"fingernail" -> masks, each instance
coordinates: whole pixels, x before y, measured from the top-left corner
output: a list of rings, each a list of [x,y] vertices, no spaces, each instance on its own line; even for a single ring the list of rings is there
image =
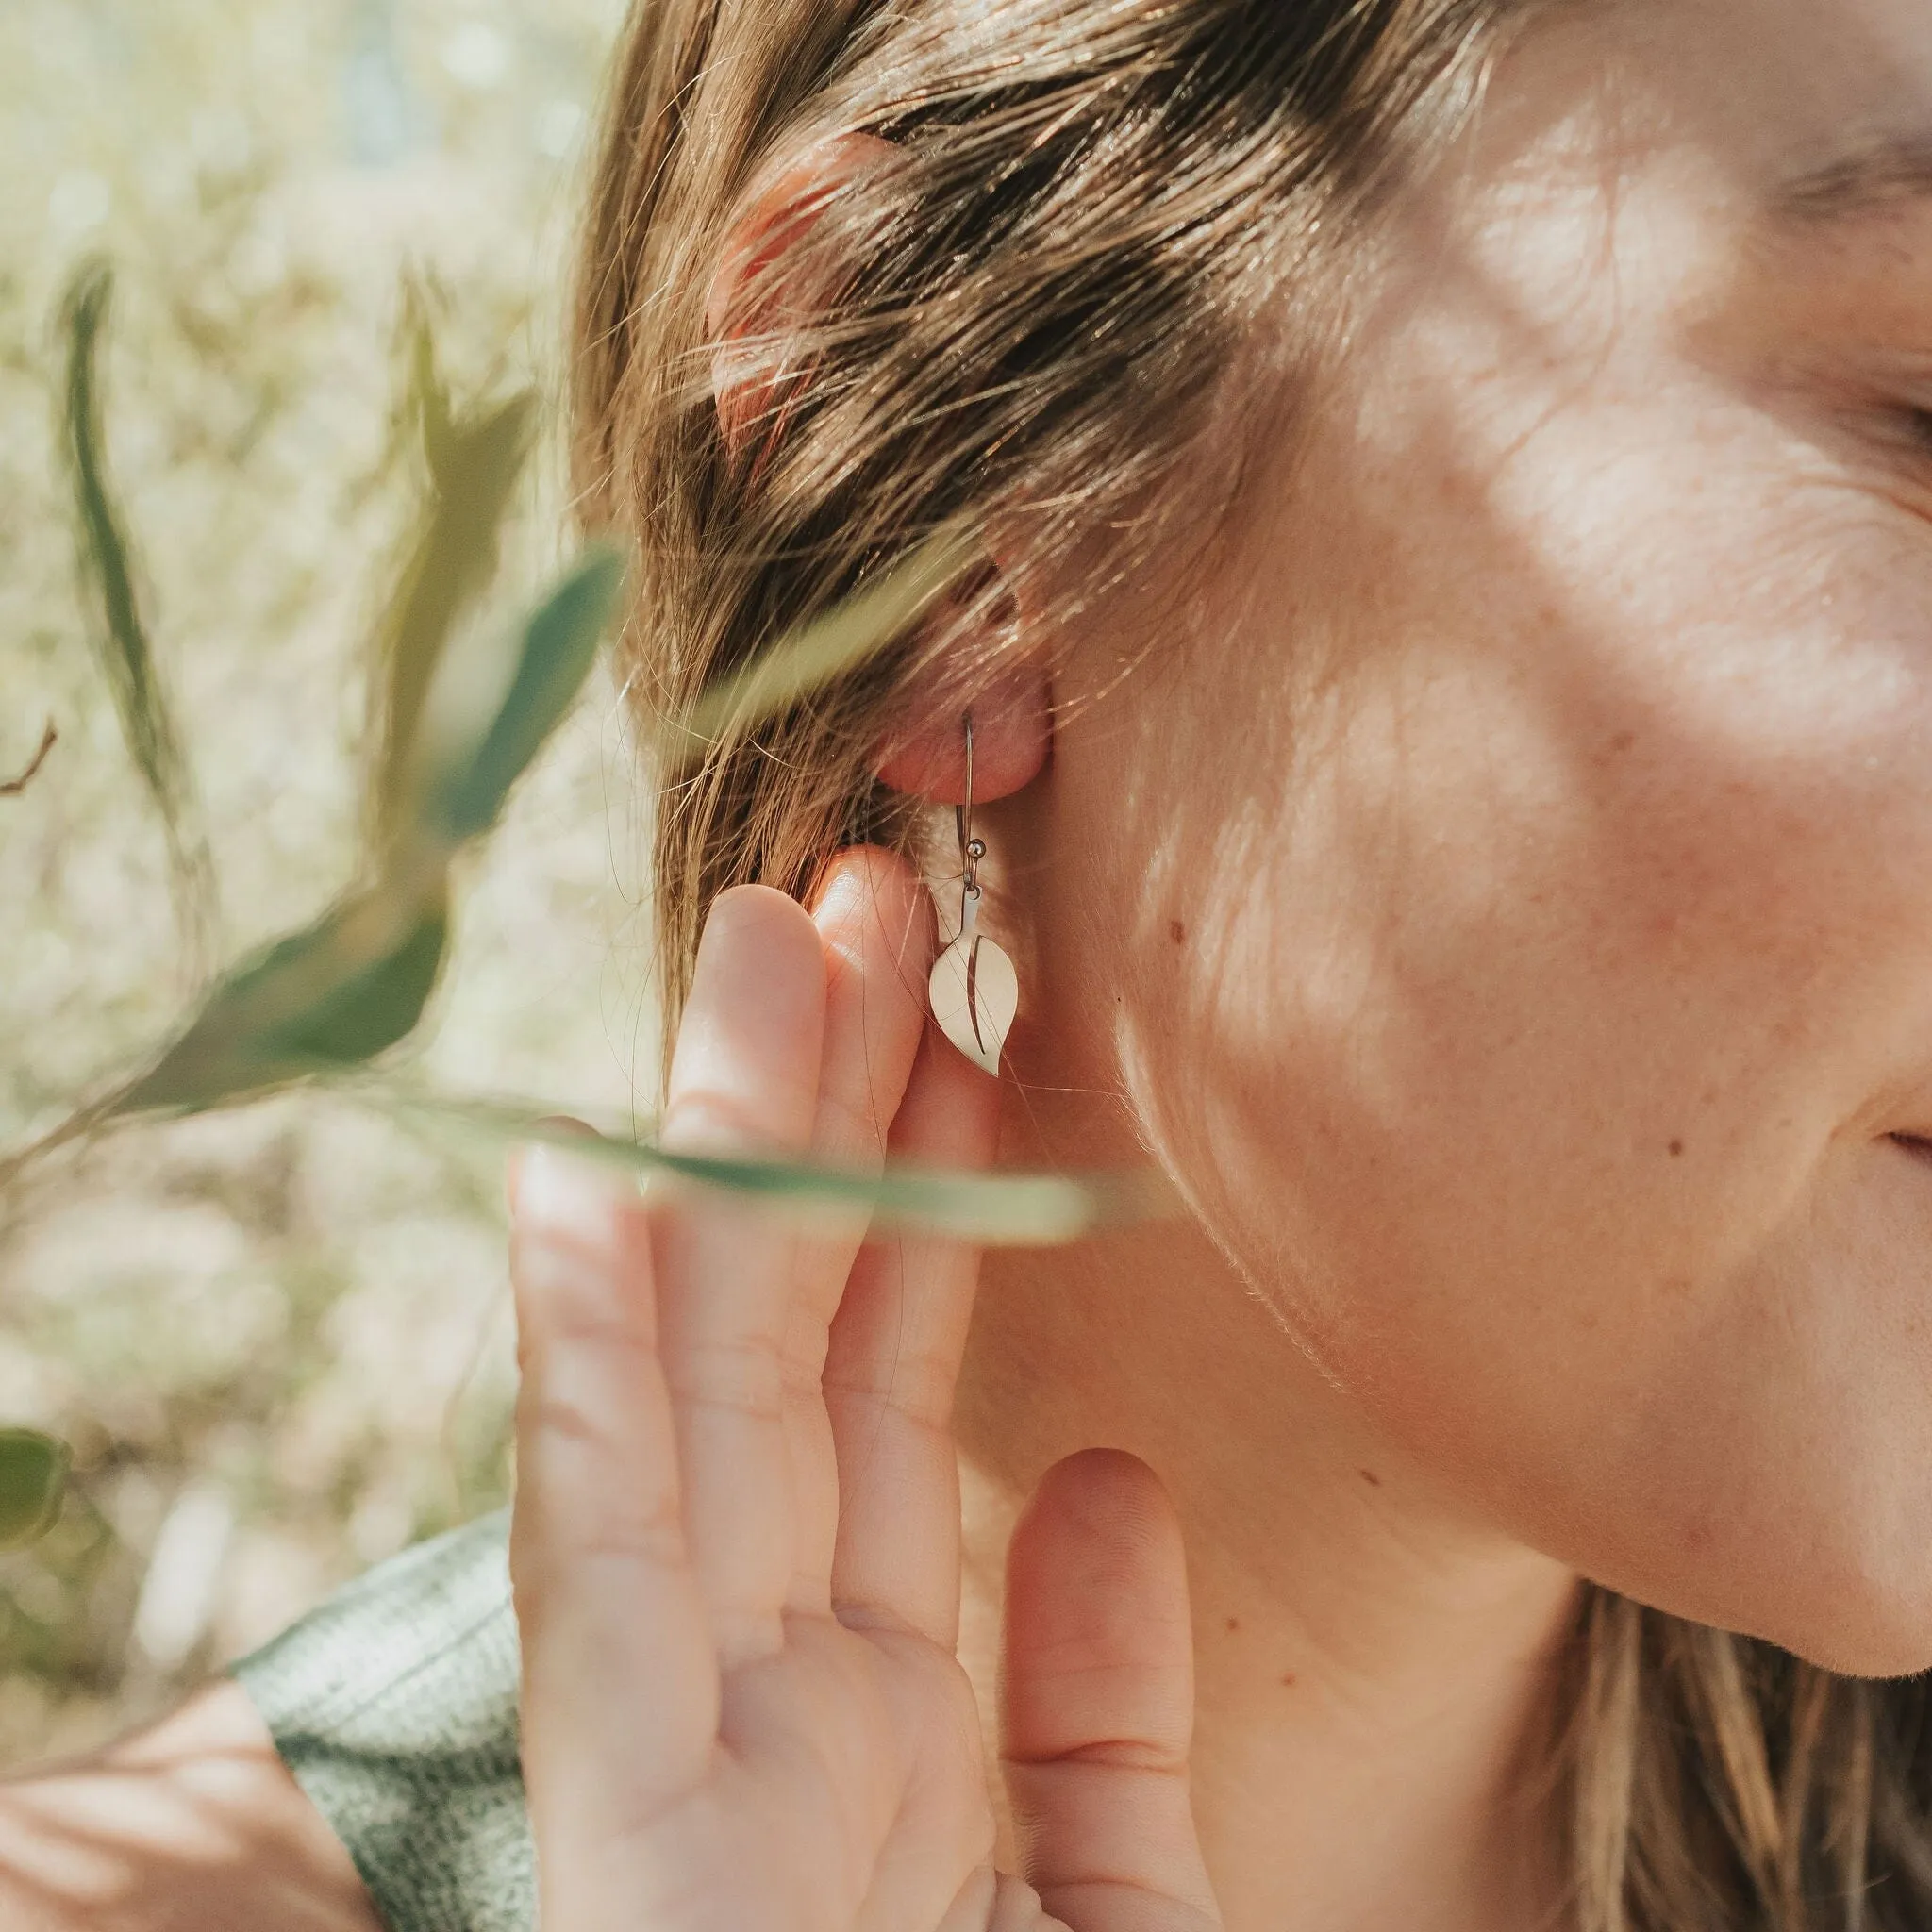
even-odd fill
[[[837,924],[857,906],[868,884],[862,867],[841,858],[835,859],[820,885],[811,908],[812,916],[823,930]]]
[[[524,1149],[514,1170],[512,1213],[521,1226],[532,1230],[567,1225],[608,1208],[617,1193],[609,1176],[568,1150],[538,1142]]]

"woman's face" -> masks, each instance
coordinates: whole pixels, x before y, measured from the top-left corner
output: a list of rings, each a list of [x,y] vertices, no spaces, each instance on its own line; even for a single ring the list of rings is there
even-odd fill
[[[1117,936],[1107,1009],[1148,1125],[1216,1234],[1298,1338],[1393,1442],[1439,1472],[1469,1511],[1652,1604],[1769,1638],[1836,1668],[1888,1674],[1932,1664],[1932,1162],[1911,1141],[1932,1138],[1932,12],[1924,0],[1643,0],[1564,11],[1502,65],[1478,127],[1406,211],[1299,470],[1255,511],[1240,584],[1215,591],[1174,677],[1136,675],[1061,734],[1054,811],[1084,871],[1057,933]]]

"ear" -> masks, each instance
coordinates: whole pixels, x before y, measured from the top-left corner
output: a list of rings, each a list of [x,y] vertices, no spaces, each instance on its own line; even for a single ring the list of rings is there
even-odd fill
[[[817,142],[757,187],[737,214],[724,241],[707,301],[707,331],[714,342],[712,385],[722,433],[728,450],[739,454],[751,426],[781,405],[784,390],[798,372],[785,369],[783,354],[774,355],[769,338],[782,332],[788,317],[807,326],[830,294],[824,262],[788,277],[782,271],[787,257],[795,254],[829,204],[854,184],[906,158],[893,142],[854,132]]]
[[[1018,792],[1040,774],[1048,761],[1051,741],[1051,696],[1046,674],[1042,668],[1021,665],[999,675],[971,700],[974,748],[973,792],[975,803],[984,803]],[[942,804],[960,804],[966,797],[965,711],[914,718],[891,739],[876,768],[879,779],[891,789]]]
[[[782,338],[788,321],[808,328],[832,298],[836,266],[804,246],[819,218],[842,192],[908,159],[903,148],[876,137],[851,132],[816,143],[767,178],[748,196],[726,235],[708,298],[707,329],[714,343],[712,382],[721,432],[733,457],[740,455],[757,425],[776,419],[803,373],[772,339]],[[1022,665],[998,675],[971,699],[974,738],[973,791],[977,803],[1018,792],[1046,766],[1050,745],[1050,693],[1045,670]],[[941,804],[960,804],[966,795],[964,708],[908,719],[882,750],[876,774],[889,787]],[[797,273],[786,272],[787,257],[797,259]]]

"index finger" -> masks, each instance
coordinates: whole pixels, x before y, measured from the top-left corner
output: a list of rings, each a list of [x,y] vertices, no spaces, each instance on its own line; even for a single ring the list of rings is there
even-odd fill
[[[799,1238],[794,1224],[716,1191],[667,1190],[651,1216],[664,1371],[674,1402],[691,1564],[703,1586],[726,1670],[783,1648],[782,1615],[794,1565],[798,1533],[785,1414],[782,1354]],[[673,1062],[660,1142],[675,1152],[795,1158],[808,1153],[818,1097],[825,998],[825,962],[820,934],[798,903],[766,887],[746,885],[720,895],[710,909]]]

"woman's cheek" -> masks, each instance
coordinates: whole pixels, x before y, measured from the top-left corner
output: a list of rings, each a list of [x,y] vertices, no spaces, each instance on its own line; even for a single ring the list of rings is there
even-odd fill
[[[1828,1155],[1846,1120],[1923,1039],[1932,1072],[1932,939],[1924,907],[1858,858],[1872,795],[1867,758],[1896,770],[1910,732],[1875,722],[1851,765],[1843,703],[1807,758],[1789,717],[1775,733],[1746,708],[1723,730],[1647,741],[1643,715],[1494,699],[1520,680],[1470,678],[1457,704],[1436,676],[1438,745],[1409,719],[1407,808],[1357,774],[1385,855],[1380,875],[1362,867],[1363,833],[1343,813],[1285,814],[1266,891],[1231,894],[1167,988],[1143,994],[1141,1100],[1212,1229],[1329,1375],[1503,1524],[1602,1574],[1644,1548],[1684,1556],[1651,1583],[1685,1594],[1716,1524],[1768,1510],[1797,1428],[1836,1419],[1796,1358],[1819,1330],[1803,1299],[1833,1291],[1814,1254],[1793,1320],[1790,1284],[1767,1286],[1817,1209]],[[1457,760],[1474,743],[1516,775],[1502,787]],[[1732,1387],[1733,1368],[1755,1361],[1753,1386]],[[1715,1441],[1706,1424],[1722,1411],[1735,1425]]]

